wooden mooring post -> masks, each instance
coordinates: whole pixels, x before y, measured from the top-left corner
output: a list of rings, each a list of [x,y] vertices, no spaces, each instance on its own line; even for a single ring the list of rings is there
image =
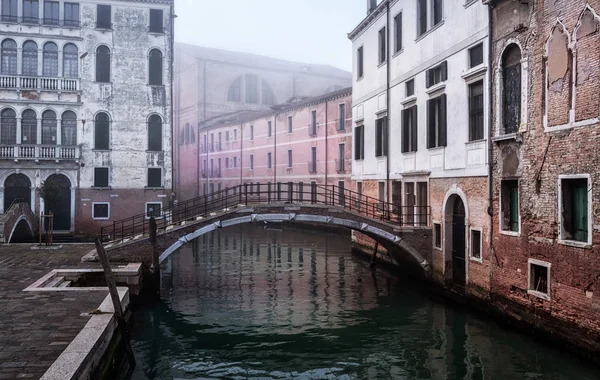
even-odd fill
[[[118,328],[121,334],[126,353],[130,366],[130,371],[134,368],[136,364],[134,355],[131,344],[128,326],[125,320],[123,311],[115,281],[110,266],[106,252],[101,242],[100,238],[96,238],[95,243],[96,249],[102,265],[112,301],[115,315],[117,320]]]
[[[160,271],[159,254],[157,244],[157,224],[155,218],[151,217],[149,224],[149,239],[151,247],[152,253],[152,265],[150,269],[153,277],[153,283],[155,294],[160,297]]]

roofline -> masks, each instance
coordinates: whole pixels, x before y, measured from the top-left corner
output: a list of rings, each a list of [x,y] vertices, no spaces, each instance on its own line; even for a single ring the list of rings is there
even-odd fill
[[[322,95],[314,97],[302,102],[294,103],[287,105],[283,103],[282,108],[269,110],[252,116],[248,116],[236,119],[225,120],[221,122],[217,121],[209,124],[201,123],[199,125],[199,130],[210,129],[216,126],[228,126],[255,121],[288,112],[296,109],[309,107],[309,106],[333,100],[339,98],[351,95],[352,93],[352,87],[348,87],[343,89]]]
[[[352,31],[348,33],[348,38],[353,41],[361,32],[365,29],[385,10],[388,3],[393,2],[395,3],[398,0],[383,0],[380,4],[365,17]]]

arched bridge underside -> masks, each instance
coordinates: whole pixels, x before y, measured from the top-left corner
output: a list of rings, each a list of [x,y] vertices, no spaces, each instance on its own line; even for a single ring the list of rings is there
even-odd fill
[[[25,202],[13,203],[3,215],[0,215],[0,243],[10,243],[20,239],[31,238],[34,236],[36,229],[36,223],[35,216],[31,210],[29,204]]]
[[[400,228],[390,223],[368,218],[340,207],[331,206],[309,205],[293,206],[288,204],[253,205],[227,209],[217,213],[212,213],[207,217],[198,217],[190,221],[184,221],[170,225],[158,231],[157,244],[160,254],[160,262],[162,262],[184,245],[198,237],[219,229],[237,225],[249,223],[280,222],[292,224],[297,223],[318,228],[325,226],[344,228],[359,232],[375,240],[388,251],[397,263],[406,262],[408,258],[419,265],[426,276],[430,274],[430,252],[421,252],[415,249],[411,239],[423,239],[423,234],[417,233],[426,229],[412,228]],[[151,263],[150,244],[147,235],[140,235],[119,243],[110,243],[105,246],[112,262],[142,262],[146,264]],[[428,241],[429,247],[432,242]]]

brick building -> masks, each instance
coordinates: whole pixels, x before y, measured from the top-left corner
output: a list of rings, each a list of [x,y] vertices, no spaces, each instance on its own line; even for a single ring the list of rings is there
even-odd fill
[[[196,137],[199,124],[218,116],[241,111],[268,111],[272,105],[284,103],[291,99],[299,99],[321,95],[346,88],[351,85],[351,73],[326,65],[317,65],[287,61],[253,54],[235,52],[177,43],[175,51],[175,93],[174,100],[175,140],[174,151],[177,176],[175,186],[179,200],[192,198],[199,195],[200,188],[194,187],[186,187],[184,179],[196,176],[199,169],[197,157],[200,153],[200,142]]]
[[[278,183],[292,182],[299,185],[293,189],[309,194],[311,184],[331,184],[350,189],[351,137],[351,123],[350,110],[351,89],[347,88],[329,94],[275,106],[268,111],[242,111],[213,118],[200,125],[198,136],[202,150],[198,157],[189,156],[189,160],[200,159],[199,171],[179,178],[184,188],[198,188],[200,194],[208,194],[241,184],[248,184],[250,192],[266,191],[270,185],[274,192]],[[284,190],[287,197],[287,186],[282,186]]]
[[[442,1],[374,1],[368,1],[367,15],[349,35],[353,45],[353,119],[354,153],[351,178],[357,182],[357,191],[400,207],[403,226],[433,229],[433,273],[436,281],[461,288],[470,293],[486,293],[489,288],[489,262],[490,219],[487,214],[488,200],[488,154],[487,149],[489,118],[485,110],[489,105],[488,10],[481,2],[460,0]]]
[[[96,234],[99,226],[114,220],[160,207],[171,188],[171,81],[173,0],[73,1],[31,1],[3,0],[0,22],[0,213],[5,212],[15,199],[22,198],[29,202],[35,214],[52,211],[55,216],[54,228],[58,231]],[[45,204],[38,191],[42,183],[58,185],[61,193],[54,205]]]
[[[504,308],[524,319],[593,350],[600,350],[600,262],[599,255],[600,195],[594,185],[600,181],[600,156],[596,153],[600,142],[600,0],[570,0],[518,2],[506,1],[487,1],[492,11],[493,102],[492,112],[493,122],[492,155],[493,232],[492,249],[494,256],[490,270],[493,298]]]

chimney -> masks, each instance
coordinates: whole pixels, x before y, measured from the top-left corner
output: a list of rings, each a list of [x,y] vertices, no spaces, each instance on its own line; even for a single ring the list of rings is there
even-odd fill
[[[370,14],[377,6],[377,0],[367,0],[367,14]]]

